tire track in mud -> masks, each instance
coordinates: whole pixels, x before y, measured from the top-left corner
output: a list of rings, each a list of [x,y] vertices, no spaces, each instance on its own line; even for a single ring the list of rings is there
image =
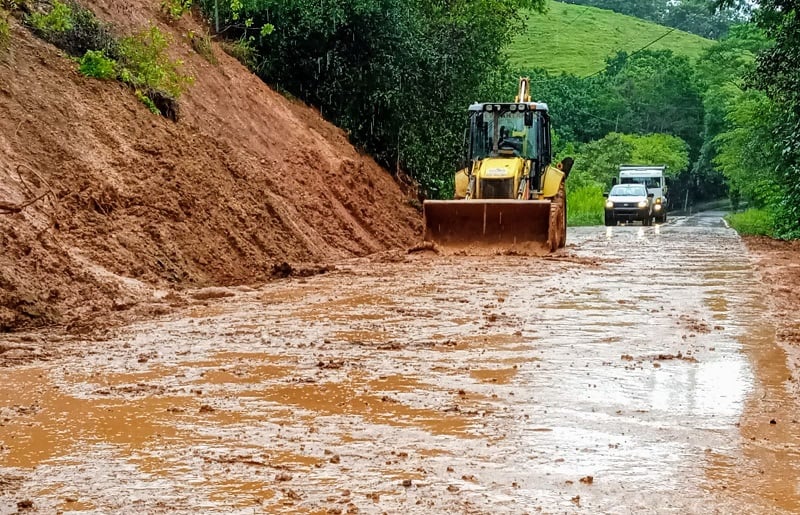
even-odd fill
[[[535,511],[598,512],[791,512],[797,505],[788,481],[758,480],[764,460],[748,442],[760,412],[752,399],[771,383],[753,350],[774,347],[765,308],[760,305],[745,249],[734,232],[708,223],[696,228],[685,222],[652,227],[586,228],[571,230],[571,253],[555,257],[410,255],[347,261],[329,275],[283,281],[192,306],[180,315],[131,326],[116,339],[94,345],[85,356],[5,371],[0,389],[0,476],[9,480],[0,497],[0,510],[30,498],[38,509],[122,511],[130,513],[190,512],[363,513],[392,512],[518,513]],[[786,430],[770,436],[772,448],[797,444]],[[795,468],[797,455],[790,452],[779,465]]]

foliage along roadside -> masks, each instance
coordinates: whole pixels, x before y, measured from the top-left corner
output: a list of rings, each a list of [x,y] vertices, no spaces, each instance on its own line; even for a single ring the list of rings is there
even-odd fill
[[[769,204],[775,211],[775,235],[781,238],[792,239],[800,238],[800,75],[797,70],[797,64],[800,60],[800,7],[796,0],[755,0],[758,7],[755,17],[756,23],[773,43],[759,53],[756,70],[752,77],[752,85],[767,96],[774,108],[765,116],[765,123],[773,129],[768,140],[762,142],[770,147],[770,155],[774,158],[769,175],[779,186],[781,192]],[[721,0],[721,7],[729,6],[732,0]]]
[[[770,210],[762,208],[752,208],[744,211],[729,214],[725,218],[732,228],[742,235],[758,235],[771,237],[775,237],[775,215]]]
[[[26,22],[38,36],[70,54],[78,60],[79,71],[87,77],[109,80],[119,80],[132,88],[137,98],[152,112],[177,121],[178,114],[178,98],[193,82],[193,78],[180,72],[182,62],[168,58],[166,52],[171,40],[154,25],[128,37],[117,38],[112,27],[99,20],[92,11],[73,1],[64,2],[53,0],[48,12],[36,12],[27,17]]]

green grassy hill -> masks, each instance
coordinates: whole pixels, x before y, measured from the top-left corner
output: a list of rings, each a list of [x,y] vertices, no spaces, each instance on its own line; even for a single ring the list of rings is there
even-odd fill
[[[525,31],[508,48],[511,64],[523,68],[543,68],[551,72],[566,72],[584,76],[602,69],[606,58],[620,50],[631,52],[637,50],[667,32],[669,28],[636,18],[597,8],[550,1],[548,12],[544,15],[531,13],[527,18]],[[648,48],[650,49],[669,49],[676,53],[698,58],[703,50],[714,44],[711,40],[676,30]]]

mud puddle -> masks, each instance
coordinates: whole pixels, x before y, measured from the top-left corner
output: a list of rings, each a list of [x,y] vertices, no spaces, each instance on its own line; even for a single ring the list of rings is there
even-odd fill
[[[516,256],[442,256],[417,254],[389,263],[364,260],[345,263],[326,276],[281,281],[256,291],[240,291],[177,316],[132,326],[111,341],[91,343],[91,353],[0,370],[0,512],[16,512],[19,502],[32,502],[31,512],[220,513],[341,513],[704,512],[792,512],[797,508],[798,446],[791,415],[794,404],[783,392],[786,371],[740,240],[724,227],[588,228],[572,231],[570,253],[551,259]]]

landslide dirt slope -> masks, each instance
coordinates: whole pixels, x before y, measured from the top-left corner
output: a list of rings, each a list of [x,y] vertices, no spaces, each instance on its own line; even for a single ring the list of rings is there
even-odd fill
[[[343,132],[323,120],[314,110],[277,94],[215,45],[219,65],[210,64],[192,50],[185,36],[189,30],[204,31],[202,24],[188,15],[174,25],[165,24],[156,1],[85,1],[101,18],[113,23],[123,35],[146,27],[150,20],[174,38],[170,54],[185,61],[185,69],[196,81],[182,99],[178,124],[151,114],[123,84],[82,77],[68,58],[13,20],[11,48],[0,56],[0,202],[19,204],[51,189],[53,193],[16,214],[0,214],[0,332],[32,324],[74,321],[95,312],[126,308],[163,285],[225,285],[252,282],[266,277],[275,262],[325,262],[410,245],[421,230],[420,217],[391,175],[351,146]]]

